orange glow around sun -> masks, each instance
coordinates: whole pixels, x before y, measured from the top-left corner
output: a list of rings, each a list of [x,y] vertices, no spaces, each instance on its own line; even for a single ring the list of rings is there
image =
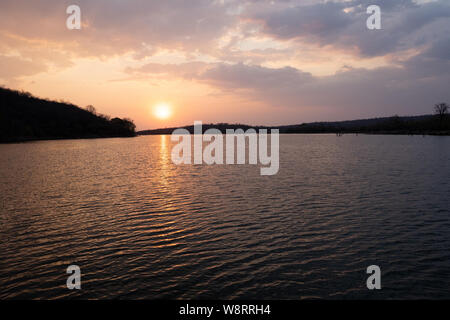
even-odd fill
[[[153,110],[155,117],[161,120],[164,120],[169,118],[172,114],[172,110],[170,105],[166,103],[160,103],[156,105],[155,105],[153,109]]]

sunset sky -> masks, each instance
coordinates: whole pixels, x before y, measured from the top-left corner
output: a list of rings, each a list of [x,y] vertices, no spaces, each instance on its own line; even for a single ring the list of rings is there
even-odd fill
[[[139,129],[186,125],[195,121],[277,125],[327,120],[344,120],[380,116],[425,114],[432,112],[433,103],[450,102],[450,1],[376,0],[348,0],[344,1],[294,0],[273,1],[259,0],[180,0],[136,1],[105,0],[37,1],[0,0],[0,84],[9,88],[26,90],[40,97],[70,101],[82,107],[92,103],[100,113],[133,119]],[[367,30],[366,25],[366,8],[373,4],[380,5],[382,12],[382,30]],[[80,5],[82,30],[66,29],[66,8],[72,4]],[[162,120],[155,117],[153,107],[162,103],[171,107],[171,115]]]

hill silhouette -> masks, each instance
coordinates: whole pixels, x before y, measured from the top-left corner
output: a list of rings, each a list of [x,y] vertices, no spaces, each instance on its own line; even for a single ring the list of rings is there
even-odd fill
[[[226,123],[210,124],[203,124],[202,127],[203,132],[211,128],[219,129],[223,134],[228,129],[241,129],[246,130],[250,128],[259,129],[279,129],[279,132],[284,134],[297,133],[334,133],[338,134],[351,133],[384,134],[415,134],[450,135],[450,117],[447,116],[443,118],[436,115],[424,115],[420,116],[413,116],[403,117],[397,116],[355,120],[331,122],[318,122],[279,126],[252,126],[241,124],[230,124]],[[163,128],[159,129],[138,131],[138,135],[147,135],[170,134],[177,128]],[[194,131],[194,125],[182,127],[187,130],[192,134]]]
[[[96,114],[92,106],[89,111],[67,102],[58,102],[35,97],[29,93],[2,88],[0,86],[0,142],[13,142],[34,140],[51,139],[91,138],[110,137],[131,137],[136,135],[134,123],[128,119],[115,118],[111,119],[106,116]]]

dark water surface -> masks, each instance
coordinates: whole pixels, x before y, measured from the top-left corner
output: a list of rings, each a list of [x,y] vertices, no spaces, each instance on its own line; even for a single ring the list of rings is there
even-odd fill
[[[212,298],[216,299],[243,298],[273,299],[334,298],[450,298],[450,137],[387,136],[281,135],[280,140],[280,172],[274,176],[259,176],[259,166],[240,165],[208,166],[175,166],[170,160],[171,144],[169,136],[150,136],[126,139],[69,140],[0,145],[0,298]],[[72,264],[80,265],[82,274],[82,290],[73,292],[66,288],[66,267]],[[382,269],[382,289],[376,292],[368,290],[366,268],[374,263]]]

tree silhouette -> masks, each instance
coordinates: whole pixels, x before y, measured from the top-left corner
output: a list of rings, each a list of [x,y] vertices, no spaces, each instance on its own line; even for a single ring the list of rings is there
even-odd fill
[[[436,104],[434,108],[436,114],[442,123],[442,121],[446,116],[447,116],[449,107],[448,106],[446,103],[438,103],[440,104]]]
[[[115,137],[132,137],[136,135],[134,123],[129,119],[125,119],[115,118],[111,120],[109,116],[102,115],[98,114],[93,106],[88,106],[82,109],[68,102],[60,102],[37,98],[28,93],[6,89],[0,87],[0,142],[9,142],[35,140],[39,139],[86,138]]]
[[[93,105],[89,105],[85,107],[85,110],[95,115],[96,115],[96,110],[94,106]]]

